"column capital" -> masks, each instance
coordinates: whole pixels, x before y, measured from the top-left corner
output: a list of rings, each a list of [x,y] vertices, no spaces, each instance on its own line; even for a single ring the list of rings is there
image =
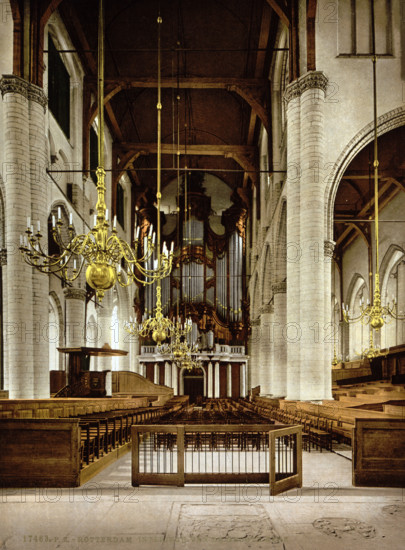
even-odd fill
[[[18,76],[14,75],[3,75],[0,81],[0,90],[3,98],[6,93],[17,93],[23,96],[28,100],[28,87],[29,83],[24,79]]]
[[[65,288],[63,292],[64,292],[65,299],[73,299],[85,301],[86,297],[86,292],[84,289],[68,287],[69,288]]]
[[[328,79],[325,74],[321,71],[311,71],[300,77],[298,81],[300,86],[300,90],[301,94],[310,89],[316,88],[320,89],[325,92],[328,84]]]
[[[334,241],[330,240],[325,240],[324,243],[324,256],[328,258],[332,258],[334,249],[336,244]]]
[[[48,100],[42,88],[39,87],[16,75],[3,75],[0,81],[0,90],[3,98],[6,93],[18,93],[28,100],[37,102],[46,110]]]
[[[48,99],[43,90],[43,89],[38,86],[31,83],[30,82],[28,89],[28,98],[30,101],[34,101],[36,102],[43,107],[45,113],[48,102]]]
[[[278,282],[273,284],[272,286],[272,290],[273,294],[286,293],[286,289],[287,285],[286,281],[280,281]]]
[[[328,83],[328,79],[325,74],[321,71],[310,71],[298,79],[291,83],[287,86],[284,94],[284,98],[287,103],[293,99],[301,96],[306,90],[317,88],[323,90],[325,93]]]
[[[296,80],[287,85],[287,86],[284,93],[284,100],[288,103],[292,100],[298,97],[300,97],[301,94],[299,82],[300,81]]]

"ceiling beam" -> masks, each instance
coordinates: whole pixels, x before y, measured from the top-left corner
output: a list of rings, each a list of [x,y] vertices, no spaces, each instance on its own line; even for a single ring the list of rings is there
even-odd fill
[[[252,113],[259,117],[265,127],[267,132],[270,132],[269,110],[268,106],[269,90],[269,83],[268,79],[262,78],[226,78],[194,77],[192,78],[180,78],[179,81],[175,78],[162,78],[161,83],[162,88],[176,89],[178,84],[180,89],[210,89],[223,90],[236,93],[246,101],[252,109]],[[156,89],[158,85],[156,77],[147,78],[117,77],[115,78],[105,78],[105,89],[104,104],[107,105],[110,100],[116,95],[122,91],[132,88],[145,88]],[[97,82],[96,77],[85,77],[85,85],[89,86],[96,90]],[[90,116],[91,124],[97,114],[97,105],[93,104]]]
[[[373,181],[373,175],[367,170],[358,170],[348,173],[344,174],[342,179],[363,180],[369,180]],[[391,170],[379,170],[379,180],[384,180],[390,178],[401,178],[405,177],[405,169],[395,168],[394,170],[390,169]]]
[[[270,93],[270,88],[267,80],[266,95],[261,97],[261,101],[256,102],[256,108],[252,107],[249,122],[247,140],[248,145],[253,145],[257,118],[259,117],[268,135],[269,166],[272,166],[272,143],[271,120]],[[258,50],[255,63],[255,77],[259,78],[264,74],[266,55],[265,49],[268,47],[271,22],[271,12],[263,6],[260,31],[258,43]],[[257,208],[258,220],[260,218],[260,182],[255,181],[259,184],[257,187]],[[254,183],[253,179],[249,173],[245,172],[243,179],[243,188],[247,188],[249,179]],[[239,86],[239,93],[243,98],[243,86]]]
[[[231,158],[247,172],[248,172],[254,183],[256,183],[259,171],[257,146],[235,145],[213,145],[209,144],[201,145],[192,144],[187,146],[187,155],[192,156],[221,156],[227,158]],[[150,154],[157,154],[157,143],[148,143],[123,142],[114,144],[114,157],[121,159],[117,167],[118,171],[116,177],[118,181],[122,174],[134,160],[140,156],[146,156]],[[173,144],[163,143],[161,146],[161,155],[173,155]]]
[[[368,226],[363,224],[354,222],[350,224],[353,231],[350,237],[345,244],[345,247],[349,246],[358,236],[362,237],[367,247],[370,248],[371,246],[371,233]]]
[[[394,177],[388,178],[387,176],[386,181],[390,180],[394,184],[401,190],[405,192],[405,184],[399,181],[395,178]]]
[[[358,185],[352,180],[346,177],[345,177],[340,181],[342,182],[344,181],[354,189],[361,199],[362,196],[363,198],[363,193]]]
[[[337,238],[336,242],[336,246],[339,246],[348,236],[353,230],[353,224],[345,229],[341,235]],[[356,217],[366,216],[369,210],[374,204],[375,200],[373,196],[359,212]],[[379,198],[392,186],[394,182],[388,181],[379,189]],[[381,210],[382,205],[380,205]]]
[[[187,145],[187,155],[192,155],[225,156],[231,154],[239,154],[253,158],[257,153],[257,146],[239,145],[229,145],[193,144],[191,145]],[[147,154],[153,154],[157,153],[157,143],[147,143],[127,142],[123,141],[116,144],[117,147],[135,152],[142,151],[147,151]],[[168,154],[173,155],[173,143],[161,143],[161,150],[162,154]]]
[[[286,3],[281,0],[266,0],[269,5],[279,17],[282,22],[288,27],[286,28],[290,27],[290,20],[287,12]]]
[[[239,86],[262,87],[266,84],[267,79],[263,78],[245,78],[223,77],[181,77],[178,79],[175,77],[161,77],[161,88],[177,88],[178,84],[180,89],[227,89],[231,86]],[[105,85],[114,86],[121,86],[121,88],[157,88],[158,82],[156,77],[142,77],[121,76],[117,77],[105,77]],[[97,85],[97,78],[90,76],[86,76],[84,80],[90,84]]]

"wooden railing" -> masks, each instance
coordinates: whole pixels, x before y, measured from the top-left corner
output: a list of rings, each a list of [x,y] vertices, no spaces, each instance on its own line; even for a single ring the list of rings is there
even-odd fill
[[[239,425],[226,424],[188,425],[150,425],[132,426],[132,485],[137,486],[142,484],[173,485],[182,486],[186,483],[269,483],[271,495],[302,486],[302,467],[301,426],[278,428],[271,424]]]

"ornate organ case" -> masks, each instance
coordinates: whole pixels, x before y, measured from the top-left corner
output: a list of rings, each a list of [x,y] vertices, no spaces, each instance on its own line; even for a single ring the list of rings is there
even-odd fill
[[[214,342],[227,345],[246,345],[249,325],[249,309],[246,297],[246,265],[245,261],[247,208],[238,196],[227,210],[223,211],[220,221],[222,232],[216,231],[210,226],[211,206],[211,198],[206,195],[203,185],[203,175],[193,171],[188,188],[179,195],[177,202],[176,222],[167,223],[166,217],[162,214],[163,239],[169,247],[171,241],[175,241],[175,261],[171,275],[162,281],[162,299],[163,311],[166,316],[175,317],[179,311],[181,317],[191,317],[193,321],[193,340],[199,339],[200,349],[213,348]],[[142,299],[136,305],[139,319],[142,315],[148,316],[152,314],[155,306],[156,292],[155,285],[140,289]],[[150,208],[139,208],[138,213],[141,217],[145,235],[149,226],[156,218],[156,209]]]

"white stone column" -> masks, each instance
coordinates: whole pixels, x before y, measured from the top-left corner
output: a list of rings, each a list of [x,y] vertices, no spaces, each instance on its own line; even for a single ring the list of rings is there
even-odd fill
[[[300,178],[301,168],[300,157],[301,135],[300,104],[300,88],[297,80],[286,87],[285,98],[287,105],[286,117],[287,121],[287,173],[286,184],[287,204],[286,237],[287,247],[286,251],[287,299],[286,323],[283,329],[283,336],[287,343],[287,395],[289,399],[300,399],[300,393],[300,306],[300,264],[302,254],[300,240]]]
[[[155,384],[159,384],[159,364],[157,361],[154,365],[154,382]]]
[[[47,99],[42,89],[30,83],[28,90],[29,110],[29,137],[31,200],[31,221],[35,231],[38,220],[41,225],[41,231],[44,236],[42,240],[43,245],[46,249],[47,233],[47,223],[49,203],[47,190],[48,186],[48,179],[46,174],[47,158],[47,153],[45,127],[45,111],[47,103]],[[33,295],[33,316],[34,325],[39,324],[40,328],[40,336],[38,340],[34,338],[34,398],[48,398],[50,394],[49,357],[48,325],[49,321],[49,276],[34,269],[32,273],[33,279],[32,283]]]
[[[232,367],[231,363],[228,363],[227,368],[227,397],[232,397]]]
[[[273,334],[274,346],[273,359],[273,372],[271,394],[276,397],[285,397],[287,394],[287,342],[285,337],[286,317],[286,283],[283,281],[278,283],[273,284],[272,289],[273,293],[274,315]]]
[[[252,319],[251,322],[250,349],[249,354],[250,358],[249,363],[249,379],[248,383],[250,388],[255,387],[260,384],[260,319]]]
[[[274,360],[273,353],[274,349],[273,334],[273,315],[274,311],[272,305],[267,305],[261,307],[260,324],[260,360],[259,381],[261,389],[260,393],[264,395],[273,393],[272,389],[273,383],[273,378]]]
[[[172,386],[174,394],[174,395],[178,395],[178,368],[175,363],[174,361],[172,364]]]
[[[64,291],[66,314],[66,321],[65,325],[66,335],[66,347],[79,347],[85,345],[85,304],[86,294],[85,290],[77,288],[67,287]]]
[[[213,398],[213,366],[211,360],[208,364],[208,375],[207,373],[208,379],[208,384],[207,397],[209,398]]]
[[[182,368],[180,369],[179,370],[179,395],[184,395],[184,374],[185,370],[186,369]]]
[[[139,337],[135,335],[129,335],[129,333],[127,337],[129,340],[129,370],[136,373],[140,373],[139,348]]]
[[[403,315],[405,312],[405,261],[403,261],[398,265],[397,272],[397,312]],[[397,332],[396,337],[396,341],[397,345],[403,344],[405,341],[405,321],[396,321]]]
[[[29,83],[19,77],[8,75],[1,78],[0,87],[2,98],[4,149],[4,163],[2,172],[5,186],[5,228],[8,256],[7,265],[4,269],[7,273],[7,288],[3,288],[4,306],[7,311],[7,323],[4,327],[4,339],[7,353],[4,358],[8,371],[8,383],[9,397],[13,399],[34,398],[34,340],[40,338],[40,323],[34,325],[33,312],[33,303],[32,268],[25,264],[18,250],[20,238],[27,226],[27,216],[31,216],[29,137],[29,106],[28,95]],[[49,369],[48,363],[45,368]]]
[[[128,352],[128,354],[119,357],[118,366],[118,370],[123,371],[130,371],[131,367],[130,363],[131,359],[130,353],[131,347],[131,336],[124,329],[122,321],[118,321],[113,328],[114,332],[118,337],[117,348]]]
[[[7,249],[0,250],[1,277],[2,286],[3,292],[3,306],[2,310],[3,318],[2,320],[3,324],[3,388],[8,389],[9,387],[9,381],[8,348],[7,342],[5,336],[5,330],[8,326],[7,307],[7,303],[5,293],[8,287],[7,280]]]
[[[331,294],[332,270],[333,264],[332,260],[335,243],[332,241],[324,241],[324,312],[325,330],[322,335],[324,340],[324,364],[325,368],[324,375],[324,399],[332,399],[332,366],[331,364],[333,356],[333,343],[334,339],[338,340],[339,332],[339,326],[335,326],[335,320],[333,315],[332,317]],[[336,346],[338,346],[338,341],[336,341]]]
[[[215,398],[219,398],[220,396],[220,386],[219,388],[220,378],[219,373],[220,363],[218,362],[216,362],[214,368],[215,371],[214,376],[214,396]]]
[[[170,363],[166,361],[165,360],[164,367],[164,375],[165,385],[169,387],[172,387],[171,380],[172,382],[172,368]]]
[[[299,79],[301,95],[301,154],[300,158],[301,172],[300,199],[300,239],[302,254],[300,265],[300,324],[302,333],[301,346],[300,399],[305,400],[319,400],[330,397],[330,390],[325,394],[325,386],[332,383],[325,384],[325,376],[326,362],[330,363],[329,357],[325,357],[324,339],[325,335],[324,254],[325,228],[324,185],[323,171],[325,160],[324,116],[325,94],[328,80],[322,72],[310,72]],[[330,282],[328,299],[330,302]]]
[[[98,346],[101,347],[106,343],[111,345],[111,326],[112,312],[108,302],[107,297],[105,297],[103,301],[102,306],[97,308],[97,318],[99,334],[99,339]],[[100,371],[108,370],[112,370],[112,357],[105,356],[107,357],[97,357],[97,370]]]

